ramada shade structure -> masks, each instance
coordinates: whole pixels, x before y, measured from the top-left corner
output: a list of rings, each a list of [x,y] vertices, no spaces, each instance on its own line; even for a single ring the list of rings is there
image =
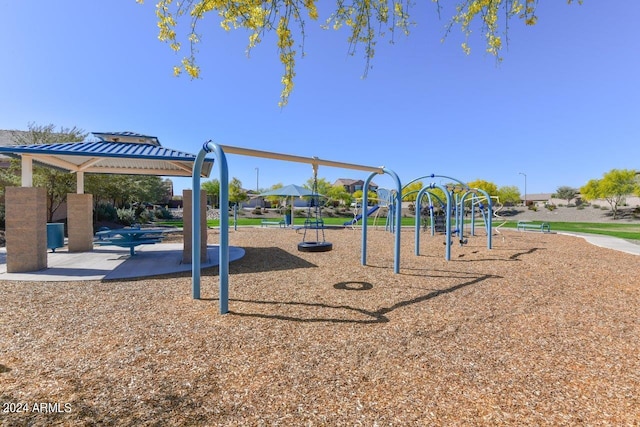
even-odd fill
[[[12,157],[21,157],[23,166],[23,186],[30,186],[31,163],[35,162],[58,169],[78,174],[78,192],[82,192],[83,175],[87,173],[128,174],[191,177],[196,155],[162,147],[157,137],[149,136],[131,132],[91,132],[99,140],[95,141],[6,146],[0,147],[0,153]],[[208,177],[213,166],[213,160],[209,159],[203,165],[201,176]]]
[[[22,159],[22,188],[7,188],[6,199],[6,221],[7,271],[14,272],[42,270],[47,267],[46,222],[46,204],[43,189],[33,188],[33,162],[74,173],[77,177],[77,194],[67,194],[68,252],[83,252],[93,250],[92,195],[84,193],[84,173],[125,174],[192,177],[197,158],[192,154],[162,147],[157,138],[130,132],[111,133],[93,132],[98,141],[5,146],[0,147],[0,154]],[[198,176],[209,176],[214,162],[210,160],[198,165]],[[185,250],[185,257],[192,257]],[[185,224],[185,229],[189,228],[191,224]]]

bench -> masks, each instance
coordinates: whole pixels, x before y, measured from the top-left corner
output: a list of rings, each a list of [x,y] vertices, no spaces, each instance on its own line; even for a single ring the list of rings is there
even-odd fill
[[[547,223],[534,223],[523,221],[518,221],[517,226],[517,230],[519,231],[530,230],[534,230],[542,232],[550,232],[550,225]]]
[[[277,220],[262,220],[261,223],[261,227],[266,227],[272,225],[278,225],[281,227],[285,227],[285,221],[283,220],[275,221]]]

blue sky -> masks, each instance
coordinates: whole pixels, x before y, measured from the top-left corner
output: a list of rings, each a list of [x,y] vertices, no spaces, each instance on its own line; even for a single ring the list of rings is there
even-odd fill
[[[527,193],[553,192],[561,185],[578,187],[612,169],[640,169],[640,47],[637,28],[640,4],[637,0],[585,1],[581,7],[558,0],[539,2],[539,23],[532,28],[515,21],[510,24],[509,43],[500,66],[486,53],[479,33],[471,39],[472,55],[466,56],[460,48],[462,37],[457,29],[442,43],[447,13],[439,21],[431,1],[414,7],[416,25],[408,38],[397,34],[394,46],[381,39],[367,79],[362,79],[364,60],[360,52],[349,57],[346,31],[320,31],[319,23],[307,22],[306,57],[298,60],[296,86],[287,108],[278,108],[281,67],[272,39],[268,37],[246,58],[246,34],[222,31],[212,20],[200,47],[201,79],[173,78],[172,66],[181,60],[164,43],[158,42],[153,1],[141,6],[134,1],[92,2],[76,0],[49,2],[4,1],[0,23],[0,129],[26,130],[29,123],[81,128],[88,132],[132,131],[159,137],[163,146],[195,153],[209,138],[221,144],[390,168],[405,182],[433,173],[470,181],[483,178],[500,186],[513,185],[524,191],[523,172],[527,175]],[[268,187],[276,183],[302,184],[312,176],[311,166],[229,154],[230,176],[239,178],[245,188]],[[318,175],[332,182],[338,178],[366,179],[367,172],[321,167]],[[174,179],[176,193],[191,186],[189,178]],[[373,180],[384,188],[392,182],[384,176]],[[328,9],[320,5],[321,17]]]

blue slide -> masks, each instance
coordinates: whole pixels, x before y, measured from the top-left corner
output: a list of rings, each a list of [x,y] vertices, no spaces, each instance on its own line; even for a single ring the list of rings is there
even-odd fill
[[[363,213],[359,214],[352,220],[345,222],[343,225],[347,226],[356,224],[363,217]],[[366,212],[366,214],[367,218],[369,216],[380,208],[380,205],[376,205],[372,207]]]

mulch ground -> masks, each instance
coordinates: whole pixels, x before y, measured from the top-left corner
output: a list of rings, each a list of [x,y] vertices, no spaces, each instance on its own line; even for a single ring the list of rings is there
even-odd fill
[[[335,245],[329,253],[297,252],[302,235],[286,229],[243,228],[230,234],[231,245],[245,247],[246,257],[230,265],[230,314],[218,315],[217,268],[203,271],[201,300],[191,300],[191,275],[175,275],[116,282],[0,282],[0,425],[95,425],[134,426],[231,425],[395,426],[417,425],[639,425],[640,421],[640,287],[637,256],[596,247],[577,237],[506,230],[493,237],[494,249],[486,249],[486,236],[470,237],[467,246],[453,245],[451,262],[444,259],[443,236],[423,236],[419,257],[414,255],[413,231],[403,231],[400,274],[393,274],[393,237],[389,232],[369,229],[367,266],[360,265],[360,230],[328,230],[325,237]],[[210,230],[210,243],[217,242],[218,234]]]

